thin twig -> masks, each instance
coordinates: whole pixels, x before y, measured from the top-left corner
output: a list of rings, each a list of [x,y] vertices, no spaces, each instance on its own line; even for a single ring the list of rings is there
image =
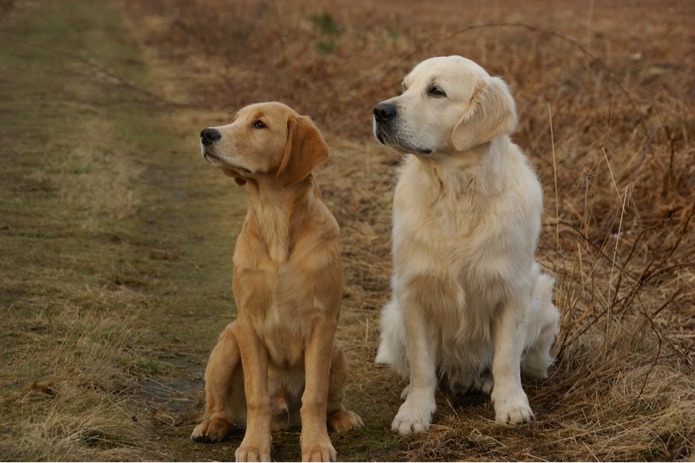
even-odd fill
[[[551,140],[552,156],[553,165],[554,183],[555,202],[556,224],[556,252],[559,248],[559,227],[556,223],[559,222],[559,211],[558,188],[557,166],[556,159],[556,153],[555,148],[553,127],[552,118],[552,113],[550,104],[548,101],[548,111],[550,131]]]

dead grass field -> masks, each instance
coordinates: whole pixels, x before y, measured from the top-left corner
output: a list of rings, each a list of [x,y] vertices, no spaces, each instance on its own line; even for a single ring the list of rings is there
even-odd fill
[[[348,1],[121,0],[106,12],[77,0],[73,19],[41,43],[66,43],[73,58],[39,67],[55,55],[36,53],[30,73],[16,53],[12,66],[26,70],[24,86],[3,66],[0,82],[15,98],[0,101],[6,114],[22,114],[3,128],[3,191],[1,303],[7,315],[0,326],[12,335],[3,342],[0,414],[0,450],[12,460],[220,460],[232,458],[240,433],[217,446],[196,445],[187,439],[202,410],[202,371],[218,332],[232,318],[228,256],[243,208],[243,191],[197,159],[196,136],[201,127],[226,122],[238,107],[257,101],[280,100],[313,117],[331,147],[330,159],[316,172],[324,197],[341,224],[346,290],[339,334],[353,370],[345,401],[365,419],[365,430],[332,437],[340,460],[390,460],[690,460],[695,442],[695,142],[695,4],[688,1],[520,2]],[[421,59],[442,54],[463,54],[510,83],[521,121],[513,139],[528,153],[545,189],[545,209],[538,259],[557,280],[555,300],[563,318],[555,349],[558,359],[547,380],[524,384],[538,421],[519,427],[497,427],[488,398],[438,395],[439,409],[430,432],[403,438],[389,432],[403,385],[390,371],[372,364],[378,341],[378,311],[389,297],[391,197],[398,154],[377,144],[370,134],[373,104],[398,93],[403,75]],[[299,458],[298,432],[276,434],[272,455],[277,460]],[[18,144],[12,134],[30,128],[60,157]],[[53,31],[64,13],[35,6],[46,2],[16,2],[23,18],[36,8]],[[36,92],[40,73],[64,80],[79,75],[68,90]],[[24,101],[43,102],[46,112],[30,119]],[[49,124],[57,110],[82,122],[76,126],[64,118]],[[165,131],[153,139],[147,129]],[[35,50],[32,40],[19,51]],[[8,153],[24,155],[11,163]],[[110,20],[122,13],[124,24]]]
[[[353,406],[369,419],[387,424],[395,412],[400,385],[390,373],[370,366],[378,338],[376,313],[388,296],[390,203],[396,154],[380,147],[371,139],[371,109],[376,102],[398,93],[401,77],[419,60],[434,55],[463,54],[510,82],[522,122],[514,138],[532,157],[545,188],[546,204],[539,259],[558,279],[556,301],[564,316],[557,344],[558,362],[549,380],[527,386],[539,419],[534,425],[506,430],[493,425],[489,403],[443,395],[432,432],[398,441],[401,448],[388,455],[407,460],[552,459],[680,459],[689,454],[694,437],[693,329],[695,325],[695,274],[693,216],[695,197],[695,132],[694,27],[695,6],[687,2],[493,2],[486,4],[423,1],[345,2],[296,1],[282,2],[148,2],[138,9],[147,42],[167,61],[181,63],[181,75],[192,84],[192,98],[202,105],[229,112],[254,101],[281,100],[312,116],[327,135],[333,154],[319,175],[325,195],[341,223],[348,284],[341,335],[351,353]]]

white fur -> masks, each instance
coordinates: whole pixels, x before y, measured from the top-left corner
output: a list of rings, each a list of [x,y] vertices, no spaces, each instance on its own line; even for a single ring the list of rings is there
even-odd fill
[[[549,351],[557,331],[559,314],[552,302],[553,278],[543,274],[533,258],[540,229],[542,189],[523,152],[508,139],[517,122],[513,100],[503,80],[489,76],[480,66],[462,57],[440,57],[423,61],[404,79],[405,93],[380,104],[394,105],[398,114],[390,121],[375,119],[375,134],[380,141],[417,154],[406,154],[395,191],[393,210],[393,258],[392,299],[382,310],[380,347],[375,361],[388,364],[410,382],[404,393],[405,400],[391,425],[402,435],[427,429],[436,409],[434,394],[441,377],[454,392],[475,388],[491,394],[498,423],[522,423],[534,418],[520,381],[520,372],[534,378],[544,377],[552,359]],[[433,85],[446,95],[432,93]]]

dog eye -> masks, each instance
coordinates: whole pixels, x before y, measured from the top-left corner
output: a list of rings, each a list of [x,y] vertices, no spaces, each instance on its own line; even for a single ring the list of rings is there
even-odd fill
[[[447,96],[445,92],[439,88],[435,86],[433,86],[427,91],[427,95],[432,97],[439,98],[445,97]]]
[[[266,127],[267,127],[265,123],[259,119],[253,122],[252,127],[258,129],[262,129]]]

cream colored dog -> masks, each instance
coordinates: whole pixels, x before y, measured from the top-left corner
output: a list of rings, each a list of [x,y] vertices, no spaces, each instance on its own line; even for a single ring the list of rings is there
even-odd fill
[[[402,435],[427,429],[436,410],[435,391],[440,377],[455,391],[478,389],[490,394],[498,423],[522,423],[535,419],[520,381],[520,372],[532,378],[544,377],[552,359],[549,351],[557,331],[559,314],[552,302],[553,278],[543,274],[534,259],[542,206],[542,189],[525,155],[508,138],[518,123],[514,103],[505,83],[466,58],[454,56],[431,58],[417,65],[403,81],[403,94],[378,104],[374,109],[374,133],[379,141],[408,153],[400,171],[393,204],[393,256],[392,299],[382,310],[380,347],[375,361],[388,364],[410,382],[401,395],[404,399],[391,427]]]
[[[237,319],[226,327],[212,353],[206,371],[206,410],[204,419],[192,433],[193,440],[220,442],[235,424],[246,424],[245,436],[235,454],[237,461],[266,461],[270,460],[271,430],[285,428],[301,419],[301,451],[303,461],[335,461],[336,453],[327,432],[327,424],[338,432],[362,426],[362,418],[342,406],[343,389],[347,376],[347,365],[340,348],[334,341],[342,297],[343,280],[339,249],[339,226],[321,198],[319,189],[311,173],[312,168],[328,156],[327,146],[310,119],[279,103],[261,103],[242,108],[230,125],[204,129],[201,133],[202,157],[248,188],[248,212],[234,250],[233,290],[237,308]]]

